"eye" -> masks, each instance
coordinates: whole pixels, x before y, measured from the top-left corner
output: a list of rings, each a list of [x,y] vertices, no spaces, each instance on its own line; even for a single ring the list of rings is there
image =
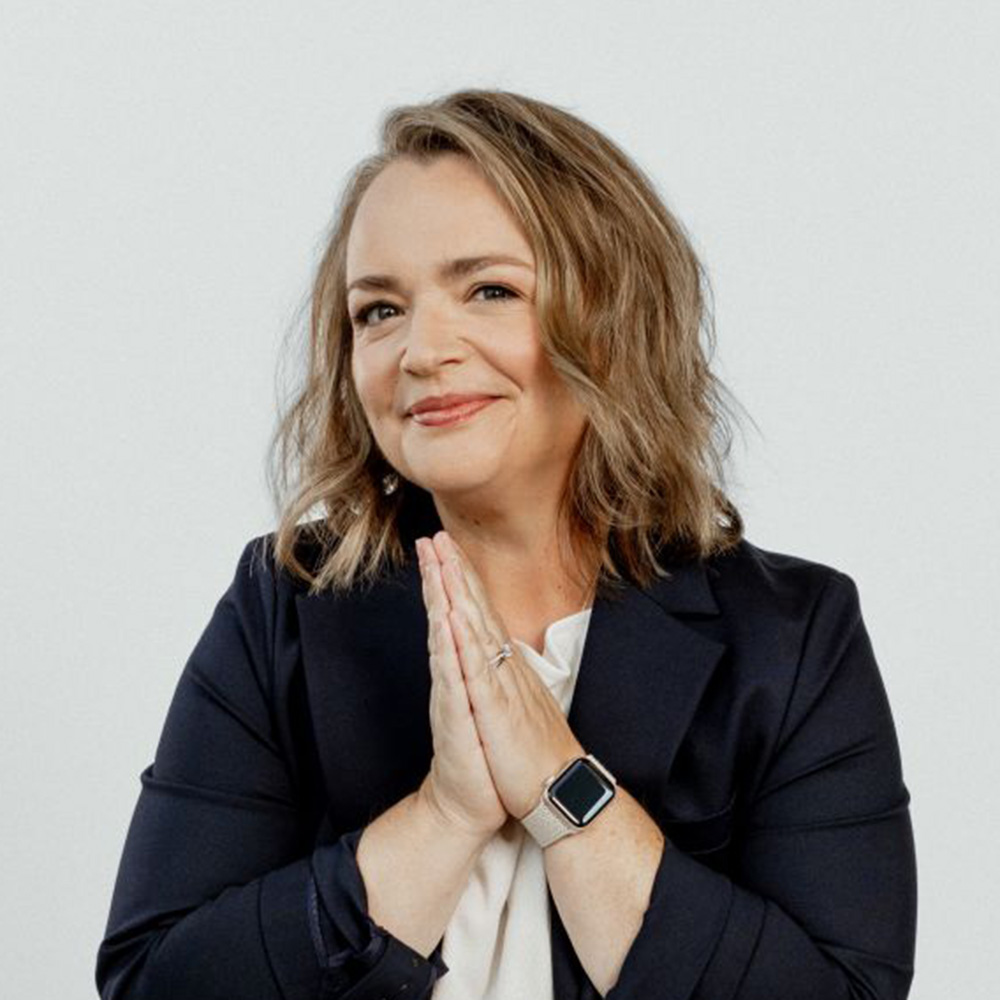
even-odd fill
[[[353,314],[352,319],[357,327],[369,327],[378,325],[378,320],[373,322],[368,318],[370,313],[377,309],[384,308],[395,310],[396,306],[384,300],[379,300],[362,307]],[[473,296],[484,290],[496,290],[504,293],[498,297],[490,297],[485,301],[504,301],[510,298],[517,298],[517,293],[503,285],[495,284],[482,284],[473,289]]]
[[[367,318],[369,313],[376,309],[383,307],[394,309],[395,307],[390,303],[380,300],[362,307],[353,314],[352,318],[356,326],[363,327],[377,325],[377,323],[373,323]]]
[[[505,293],[502,299],[505,299],[509,297],[516,297],[517,294],[505,286],[496,284],[484,284],[478,286],[474,289],[473,294],[476,294],[480,291],[488,289],[494,289]]]

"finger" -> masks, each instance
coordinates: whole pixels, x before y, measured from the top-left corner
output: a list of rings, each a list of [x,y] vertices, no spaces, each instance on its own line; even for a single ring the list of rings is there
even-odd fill
[[[442,531],[433,537],[436,546],[439,542],[442,554],[457,559],[463,571],[470,592],[477,603],[484,608],[489,608],[490,604],[485,587],[479,577],[467,556],[461,548],[447,532]]]
[[[461,610],[469,642],[474,641],[479,650],[465,655],[472,657],[472,663],[481,659],[483,673],[489,673],[488,681],[499,692],[508,695],[507,686],[518,672],[516,663],[508,659],[493,667],[489,661],[499,653],[505,641],[509,641],[504,623],[494,616],[487,605],[485,610],[470,591],[462,567],[450,553],[443,561],[443,578],[450,597],[452,609]],[[471,676],[479,674],[479,668],[475,666],[469,667],[470,660],[463,658],[463,651],[459,643],[459,657],[467,685]],[[453,617],[449,614],[453,632],[458,640],[457,629]]]
[[[460,666],[474,711],[479,711],[485,694],[483,688],[495,680],[489,676],[490,667],[487,662],[483,645],[472,629],[468,619],[461,608],[453,608],[448,615],[458,650]]]
[[[470,591],[461,564],[456,560],[453,548],[442,560],[436,550],[437,561],[442,570],[441,575],[450,600],[451,608],[448,617],[458,650],[459,663],[467,686],[471,675],[480,679],[488,673],[487,681],[494,687],[494,696],[506,697],[508,693],[506,688],[511,679],[511,660],[502,661],[500,667],[507,667],[499,673],[489,662],[500,650],[506,638],[506,630],[501,620],[494,620],[487,601],[485,615],[483,606]],[[453,613],[456,609],[461,610],[466,634],[466,650],[464,654],[459,638],[457,625]],[[443,548],[447,548],[446,533],[440,531],[432,541],[444,541]]]
[[[509,641],[505,624],[494,611],[483,584],[471,563],[454,540],[445,532],[440,532],[434,537],[442,542],[442,548],[447,550],[448,556],[445,560],[445,565],[455,565],[458,571],[456,580],[458,591],[464,599],[471,625],[475,633],[493,655],[498,651],[504,641]]]
[[[431,592],[429,575],[425,567],[425,557],[418,541],[417,546],[417,550],[419,569],[422,599],[429,618],[434,608],[434,599]],[[430,641],[430,630],[428,633],[428,641]]]
[[[426,567],[425,572],[427,579],[432,612],[447,624],[448,620],[448,614],[452,607],[452,601],[447,589],[443,576],[444,570],[441,563],[433,552],[433,546],[428,546],[429,552],[425,549]],[[452,635],[451,649],[454,651],[457,662],[458,652]]]
[[[479,645],[484,654],[489,650],[489,656],[494,655],[500,648],[504,640],[502,629],[492,625],[483,612],[482,608],[469,591],[463,576],[461,567],[449,557],[443,564],[443,578],[450,597],[452,610],[460,610],[471,636]]]
[[[421,557],[422,588],[428,613],[428,630],[429,648],[440,671],[440,678],[449,690],[464,686],[458,652],[447,617],[449,602],[441,579],[439,566],[434,558],[427,551],[428,546],[421,547],[418,541],[418,553]]]
[[[445,531],[440,531],[434,536],[433,543],[436,558],[443,566],[454,565],[459,571],[462,583],[462,594],[470,602],[470,609],[474,605],[489,607],[490,603],[484,588],[469,560]]]
[[[450,624],[446,618],[435,615],[428,622],[431,650],[430,657],[434,679],[440,684],[448,698],[454,698],[456,705],[465,706],[468,700],[458,652],[455,645]]]
[[[450,601],[440,576],[440,563],[432,545],[425,538],[417,542],[421,563],[421,573],[425,583],[429,609],[445,616],[450,606]]]

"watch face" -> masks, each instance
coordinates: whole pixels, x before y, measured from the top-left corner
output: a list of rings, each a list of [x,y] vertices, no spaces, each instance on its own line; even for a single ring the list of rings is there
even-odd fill
[[[615,794],[614,788],[586,759],[577,759],[548,789],[549,800],[572,822],[578,826],[585,826]]]

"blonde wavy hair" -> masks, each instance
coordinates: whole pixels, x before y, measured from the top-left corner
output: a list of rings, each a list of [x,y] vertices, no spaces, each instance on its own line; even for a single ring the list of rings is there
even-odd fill
[[[341,195],[309,297],[308,356],[304,380],[280,419],[269,449],[268,479],[280,521],[271,539],[274,561],[310,584],[310,593],[368,582],[407,560],[399,523],[406,504],[424,490],[399,476],[396,490],[385,486],[395,473],[371,433],[351,376],[352,329],[347,306],[345,265],[347,240],[360,200],[378,173],[401,156],[424,161],[447,152],[470,157],[523,228],[535,254],[537,315],[545,354],[585,409],[588,418],[560,507],[560,520],[580,550],[590,553],[613,587],[626,576],[642,586],[670,573],[658,558],[703,558],[735,547],[744,534],[741,516],[722,490],[732,437],[723,395],[731,395],[709,368],[716,335],[704,295],[711,287],[680,222],[668,210],[641,169],[600,131],[559,107],[504,90],[464,89],[428,102],[391,108],[381,119],[380,150],[356,166]],[[300,561],[296,546],[305,539],[319,557]],[[318,509],[320,516],[304,525],[302,519]]]

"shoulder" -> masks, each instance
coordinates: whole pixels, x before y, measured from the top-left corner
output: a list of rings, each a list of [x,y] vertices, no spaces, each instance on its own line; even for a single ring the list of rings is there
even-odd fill
[[[705,567],[711,584],[719,600],[740,601],[750,606],[795,615],[805,604],[809,604],[826,589],[849,591],[856,588],[853,578],[841,568],[800,555],[766,549],[744,538],[734,548],[705,560]]]
[[[275,556],[276,532],[253,535],[243,543],[228,588],[219,603],[222,630],[217,630],[217,647],[232,651],[233,670],[246,682],[248,675],[242,660],[250,663],[255,687],[264,694],[273,712],[288,713],[298,710],[293,706],[301,665],[301,633],[296,596],[308,593],[308,583],[277,562]],[[301,561],[311,556],[308,546],[296,542],[295,555]],[[226,668],[221,661],[226,657],[220,657],[219,671]]]
[[[766,549],[743,538],[734,548],[704,561],[705,572],[730,639],[770,653],[779,658],[799,659],[806,642],[819,631],[835,644],[837,636],[849,634],[860,621],[861,614],[858,588],[853,578],[841,568],[800,555]]]
[[[308,583],[276,561],[275,546],[276,532],[272,531],[254,536],[245,542],[237,562],[236,579],[242,586],[257,590],[263,596],[268,596],[272,599],[289,598],[308,589]],[[312,530],[313,521],[299,527],[294,550],[296,559],[311,570],[315,570],[321,553],[321,546]]]
[[[278,641],[294,640],[297,635],[295,597],[308,591],[308,583],[275,560],[275,531],[252,536],[242,544],[227,590],[219,602],[237,622],[247,643],[269,651],[269,657],[274,655]],[[308,542],[296,543],[295,554],[300,562],[316,558]]]

